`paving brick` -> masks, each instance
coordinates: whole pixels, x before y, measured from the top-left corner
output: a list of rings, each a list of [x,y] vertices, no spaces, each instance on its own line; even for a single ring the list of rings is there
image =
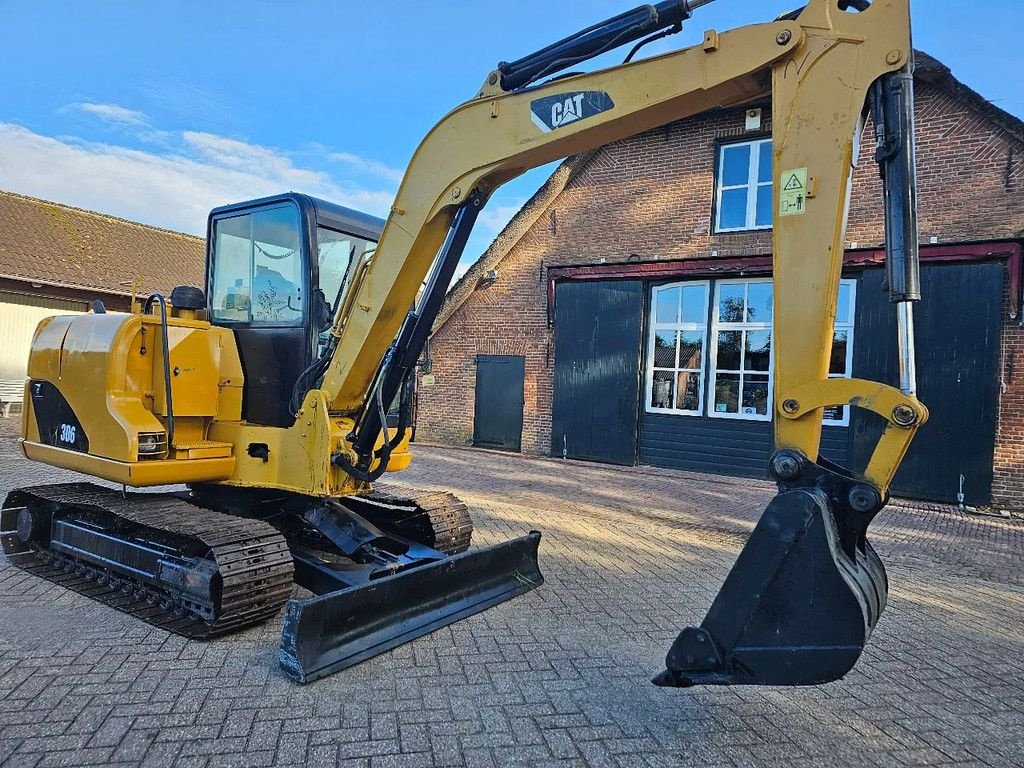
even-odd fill
[[[420,752],[416,753],[409,753],[375,756],[370,759],[370,764],[371,768],[427,768],[434,765],[433,756],[428,752]]]
[[[194,643],[163,632],[0,564],[0,765],[81,765],[89,761],[121,766],[349,765],[370,768],[413,766],[737,766],[863,766],[867,757],[876,765],[1015,765],[1024,751],[1024,641],[1018,624],[1024,611],[1024,559],[1006,555],[1024,549],[1024,524],[969,516],[936,507],[893,506],[877,519],[871,533],[890,573],[891,601],[859,666],[844,681],[807,689],[658,689],[648,683],[681,626],[699,622],[772,489],[765,482],[716,479],[687,473],[604,467],[468,451],[420,447],[413,465],[397,482],[453,490],[469,502],[478,526],[477,544],[495,543],[533,527],[544,531],[540,557],[547,583],[536,591],[308,687],[297,687],[273,669],[281,620],[211,643]],[[10,485],[75,477],[24,462],[9,442],[0,438],[0,494]]]
[[[113,750],[108,747],[80,749],[67,752],[48,752],[39,764],[40,768],[55,768],[59,766],[64,766],[71,768],[88,765],[107,765]]]

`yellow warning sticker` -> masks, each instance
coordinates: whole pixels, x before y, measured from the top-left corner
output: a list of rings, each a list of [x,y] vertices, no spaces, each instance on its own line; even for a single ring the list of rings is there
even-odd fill
[[[784,171],[781,175],[780,203],[779,216],[801,215],[805,213],[807,200],[807,168],[797,168]]]

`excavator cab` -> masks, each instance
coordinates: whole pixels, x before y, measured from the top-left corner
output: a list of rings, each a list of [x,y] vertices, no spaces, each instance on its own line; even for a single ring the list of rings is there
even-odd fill
[[[294,423],[293,394],[302,374],[324,354],[327,333],[354,273],[375,247],[385,223],[381,219],[299,193],[290,193],[216,208],[209,215],[206,306],[210,323],[233,331],[245,376],[242,417],[247,423],[284,428]]]

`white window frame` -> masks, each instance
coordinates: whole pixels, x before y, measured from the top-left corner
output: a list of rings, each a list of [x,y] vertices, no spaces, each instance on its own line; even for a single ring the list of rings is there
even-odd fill
[[[758,182],[758,176],[760,153],[765,146],[771,147],[772,137],[720,144],[718,150],[715,198],[715,233],[722,233],[771,230],[772,224],[756,225],[757,201],[757,193],[760,187],[771,186],[774,180],[774,167],[769,182]],[[747,188],[746,220],[744,226],[734,227],[721,227],[721,214],[723,191]],[[747,180],[745,184],[724,186],[725,153],[727,149],[745,145],[751,146]],[[774,219],[774,204],[773,202],[772,219]]]
[[[684,281],[652,286],[650,294],[650,303],[648,329],[645,398],[645,412],[689,416],[702,416],[708,353],[708,315],[710,295],[710,280],[699,281]],[[655,337],[658,330],[665,331],[688,332],[699,332],[703,334],[700,361],[700,368],[697,372],[698,376],[698,393],[697,408],[693,410],[653,407],[651,403],[653,394]],[[681,290],[687,287],[704,287],[704,307],[702,315],[703,323],[657,323],[656,318],[656,295],[659,290],[677,288]],[[678,339],[677,341],[676,365],[678,366]],[[676,374],[681,370],[693,370],[675,367]],[[678,374],[674,386],[678,387]]]
[[[707,412],[708,418],[736,419],[754,421],[770,421],[773,416],[775,353],[773,322],[762,323],[750,322],[723,322],[719,321],[720,297],[720,286],[727,285],[766,283],[774,285],[774,278],[754,279],[722,279],[716,281],[709,333],[705,343],[708,349],[709,360],[707,366],[706,388],[703,375],[700,384],[708,392]],[[769,330],[773,333],[768,378],[769,395],[766,415],[716,412],[714,408],[715,383],[719,372],[717,359],[718,333],[722,331],[752,330],[757,331]],[[828,378],[848,378],[852,376],[856,310],[856,279],[842,279],[840,284],[849,288],[850,294],[848,316],[845,320],[834,322],[833,334],[841,329],[847,331],[847,342],[844,372],[840,374],[829,373]],[[851,406],[845,405],[842,419],[823,418],[823,426],[849,427]],[[744,377],[749,373],[761,376],[765,373],[742,370],[744,350],[741,350],[739,399],[741,408]]]
[[[837,318],[833,330],[833,338],[836,331],[843,330],[847,331],[847,341],[845,367],[844,373],[840,374],[829,373],[827,378],[848,378],[852,377],[856,306],[856,295],[857,281],[853,279],[842,279],[839,284],[849,286],[850,296],[848,312],[849,316],[846,321],[840,322]],[[823,417],[822,425],[827,426],[848,427],[850,422],[850,411],[852,407],[848,404],[843,407],[843,419],[831,419]]]
[[[748,290],[746,286],[753,284],[772,284],[774,301],[774,282],[772,278],[737,278],[716,280],[708,341],[709,353],[707,414],[709,418],[729,419],[751,421],[771,421],[773,413],[774,379],[774,305],[772,321],[767,322],[723,322],[719,320],[721,286],[744,285],[744,305],[745,307]],[[717,356],[718,346],[718,333],[725,331],[767,331],[772,334],[772,344],[768,371],[747,371],[743,369],[745,350],[742,344],[740,351],[740,367],[738,371],[730,370],[726,371],[731,375],[738,373],[740,377],[738,395],[738,413],[724,413],[715,410],[714,396],[716,379],[719,372]],[[742,414],[743,383],[747,374],[759,377],[768,376],[768,396],[765,414]]]

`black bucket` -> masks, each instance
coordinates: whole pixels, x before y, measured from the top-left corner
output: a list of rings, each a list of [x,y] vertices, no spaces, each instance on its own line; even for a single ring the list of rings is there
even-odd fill
[[[772,500],[744,547],[700,627],[684,629],[668,652],[665,670],[653,680],[658,685],[683,687],[702,684],[809,685],[838,680],[854,666],[886,604],[888,584],[882,562],[863,535],[852,546],[843,546],[838,517],[856,514],[847,509],[835,510],[835,501],[821,489],[786,490]]]
[[[348,667],[538,587],[544,582],[537,562],[541,532],[531,531],[528,535],[503,543],[454,555],[446,559],[376,580],[367,585],[348,588],[304,600],[292,600],[287,604],[279,661],[287,674],[300,683],[307,683]]]

